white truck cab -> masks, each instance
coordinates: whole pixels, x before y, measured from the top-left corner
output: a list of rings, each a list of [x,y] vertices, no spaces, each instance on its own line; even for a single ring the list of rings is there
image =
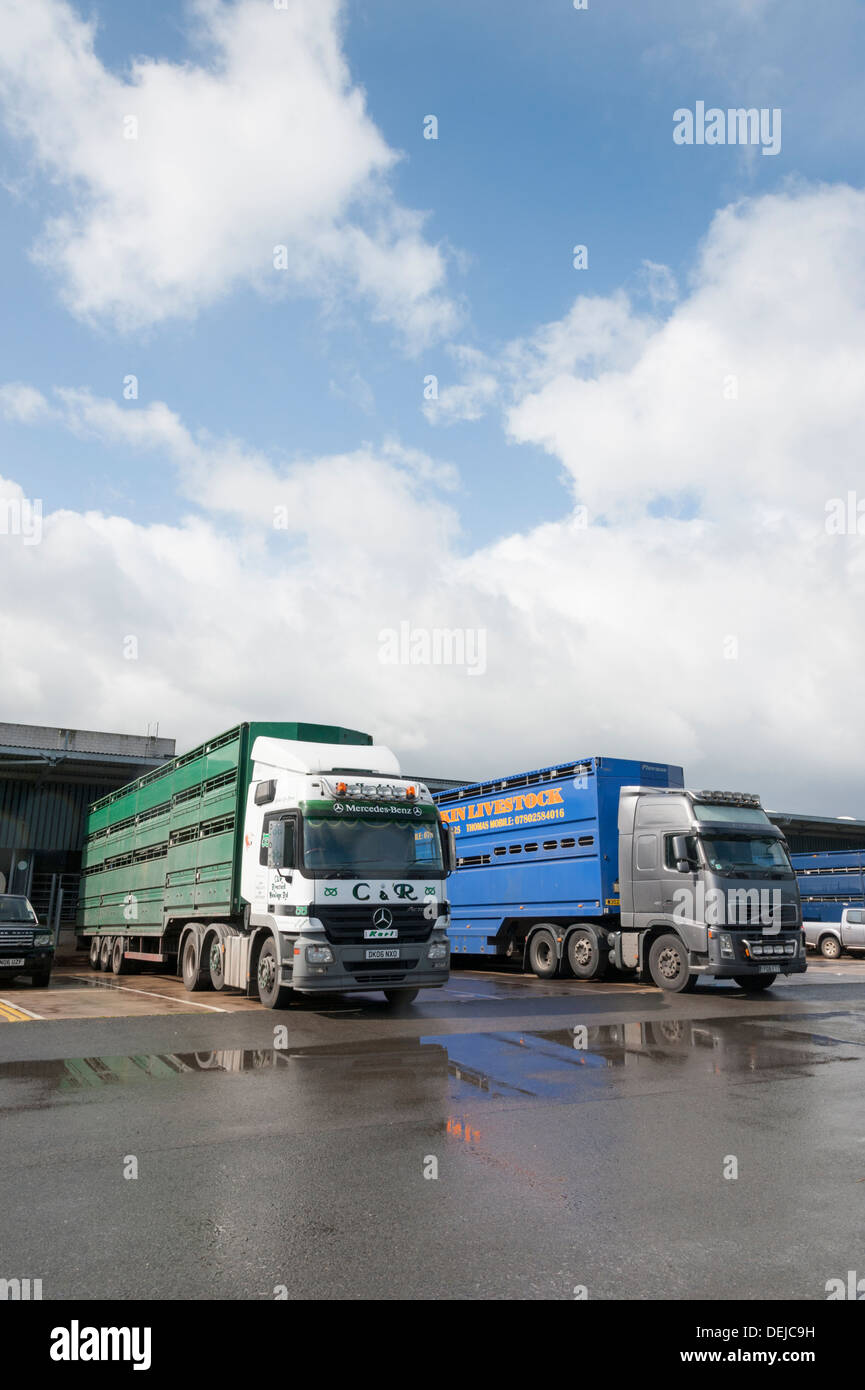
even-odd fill
[[[402,777],[396,757],[385,747],[314,744],[259,736],[252,747],[253,771],[247,796],[241,869],[241,894],[249,905],[249,929],[267,929],[268,938],[258,957],[258,988],[263,1001],[279,1007],[280,994],[383,989],[390,1002],[409,1002],[421,987],[441,986],[449,975],[448,906],[444,890],[451,846],[428,788]],[[227,983],[233,983],[232,955],[243,951],[242,938],[225,941]]]

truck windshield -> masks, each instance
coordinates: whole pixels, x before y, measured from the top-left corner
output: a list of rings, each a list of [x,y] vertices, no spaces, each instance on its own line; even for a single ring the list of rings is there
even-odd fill
[[[36,915],[26,898],[0,897],[0,922],[31,922],[36,920]]]
[[[725,836],[701,836],[701,842],[710,870],[725,876],[790,877],[794,874],[785,846],[780,840],[768,837],[723,835]]]
[[[303,855],[305,868],[325,877],[338,874],[388,877],[431,876],[442,873],[441,849],[436,826],[429,824],[419,825],[404,821],[396,822],[381,819],[310,817],[304,820]]]

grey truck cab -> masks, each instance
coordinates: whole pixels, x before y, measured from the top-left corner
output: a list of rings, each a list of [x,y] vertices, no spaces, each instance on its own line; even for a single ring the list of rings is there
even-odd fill
[[[680,991],[691,989],[700,975],[731,979],[747,991],[763,991],[783,975],[805,971],[806,961],[799,888],[782,833],[769,820],[756,795],[714,791],[622,787],[619,804],[619,877],[621,929],[615,949],[618,968],[638,969],[665,990]]]
[[[19,975],[29,975],[34,985],[43,987],[48,985],[53,965],[54,949],[52,934],[40,926],[36,913],[26,896],[0,893],[0,980],[9,980]]]

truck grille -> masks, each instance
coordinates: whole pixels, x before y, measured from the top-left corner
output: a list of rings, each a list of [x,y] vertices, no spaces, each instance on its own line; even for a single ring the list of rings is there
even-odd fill
[[[356,906],[352,904],[318,905],[310,908],[310,915],[321,921],[328,941],[340,945],[389,945],[388,939],[374,940],[364,939],[364,931],[375,927],[374,915],[383,904],[373,902]],[[434,923],[423,916],[424,903],[387,905],[392,917],[391,926],[398,931],[398,937],[389,939],[392,944],[422,944],[428,942]]]
[[[33,948],[34,931],[30,929],[4,928],[0,927],[0,955],[14,955],[22,948]]]
[[[417,967],[418,961],[401,960],[392,962],[372,961],[344,961],[345,968],[349,973],[357,975],[362,974],[373,974],[383,977],[389,977],[393,973],[402,974]]]

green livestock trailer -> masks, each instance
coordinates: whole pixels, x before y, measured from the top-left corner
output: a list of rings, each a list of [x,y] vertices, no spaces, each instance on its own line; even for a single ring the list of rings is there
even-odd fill
[[[90,805],[83,854],[78,923],[79,944],[87,946],[94,934],[110,934],[119,930],[144,937],[162,935],[167,909],[183,917],[238,914],[241,910],[239,882],[246,798],[252,774],[252,747],[257,737],[352,745],[372,745],[370,735],[337,726],[290,722],[246,722],[213,738]]]

